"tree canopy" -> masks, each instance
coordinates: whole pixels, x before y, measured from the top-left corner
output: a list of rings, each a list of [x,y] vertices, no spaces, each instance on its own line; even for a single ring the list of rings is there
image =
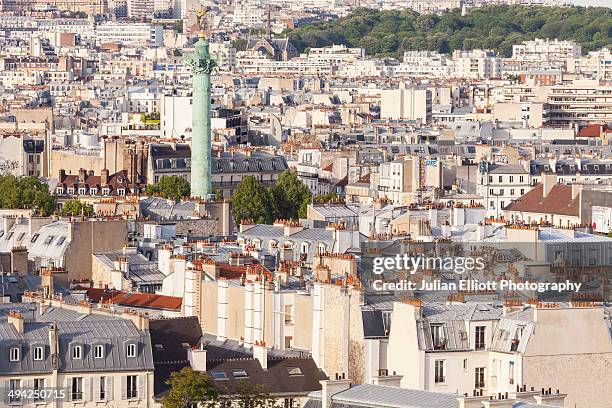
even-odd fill
[[[359,8],[347,16],[336,20],[305,25],[288,32],[290,39],[300,51],[313,47],[320,47],[338,44],[364,48],[369,55],[399,55],[408,50],[429,50],[448,54],[454,50],[494,49],[504,56],[511,56],[513,44],[537,38],[545,38],[574,41],[581,45],[584,52],[612,46],[612,9],[604,7],[557,7],[514,5],[490,5],[483,7],[470,9],[466,16],[461,16],[461,11],[457,9],[437,15],[421,15],[412,10],[379,11]]]
[[[171,373],[171,376],[167,383],[170,387],[169,393],[163,398],[162,403],[163,408],[191,408],[195,406],[210,408],[216,407],[237,408],[275,408],[278,406],[270,396],[256,388],[240,383],[231,396],[220,393],[213,380],[205,373],[194,370],[188,366],[179,371]]]
[[[93,215],[94,210],[91,204],[84,203],[79,200],[75,199],[71,200],[65,202],[62,206],[61,211],[60,210],[61,215],[82,215],[89,216]]]
[[[235,189],[230,199],[233,218],[237,224],[246,219],[250,219],[257,223],[269,224],[273,221],[272,204],[272,198],[270,192],[259,184],[254,176],[245,176]]]
[[[171,199],[178,199],[190,196],[190,185],[188,181],[182,177],[178,176],[162,176],[158,183],[146,185],[146,193],[149,195],[159,195],[164,198]]]
[[[305,218],[308,204],[312,201],[312,195],[308,188],[299,180],[296,174],[286,170],[281,174],[273,187],[266,189],[252,176],[244,177],[231,196],[232,213],[234,220],[237,224],[246,219],[250,219],[257,223],[271,224],[275,219],[292,219]]]
[[[282,173],[271,190],[273,199],[273,203],[275,207],[273,210],[275,218],[292,219],[305,218],[308,204],[312,201],[312,194],[306,185],[299,180],[296,173],[291,172],[287,170]]]
[[[43,215],[48,215],[54,212],[56,204],[54,197],[50,194],[48,185],[44,183],[35,177],[16,177],[12,175],[0,176],[0,208],[13,209],[37,209]]]

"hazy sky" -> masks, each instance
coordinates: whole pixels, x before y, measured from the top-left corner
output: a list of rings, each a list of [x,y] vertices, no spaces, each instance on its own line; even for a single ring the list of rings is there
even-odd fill
[[[612,7],[612,0],[568,0],[572,3],[577,5],[588,6],[601,6]]]

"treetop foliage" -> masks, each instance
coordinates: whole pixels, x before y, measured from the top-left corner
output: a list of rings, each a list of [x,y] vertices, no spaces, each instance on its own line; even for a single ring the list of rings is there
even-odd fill
[[[400,56],[404,51],[417,50],[427,50],[450,54],[454,50],[491,49],[506,57],[512,56],[512,45],[537,38],[567,40],[573,40],[582,46],[583,52],[593,51],[604,47],[612,47],[612,9],[604,7],[556,7],[513,5],[491,5],[469,9],[467,16],[461,16],[461,11],[457,9],[438,15],[421,15],[412,10],[377,11],[369,9],[357,9],[348,16],[332,21],[309,24],[288,32],[289,38],[300,51],[313,47],[321,47],[336,44],[365,48],[367,55],[390,56]]]
[[[146,193],[151,196],[158,195],[167,199],[178,199],[190,196],[190,183],[182,177],[178,176],[162,176],[158,183],[146,185]]]
[[[49,215],[54,212],[56,203],[55,200],[50,193],[48,185],[44,183],[35,177],[16,177],[12,175],[0,175],[0,208],[11,209],[35,209],[39,211],[41,215]]]

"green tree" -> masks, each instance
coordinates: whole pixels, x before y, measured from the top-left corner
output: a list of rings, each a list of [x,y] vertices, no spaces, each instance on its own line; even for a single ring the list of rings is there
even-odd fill
[[[308,204],[312,201],[312,194],[306,185],[299,180],[296,173],[285,170],[279,177],[272,189],[272,195],[274,202],[275,214],[276,218],[291,219],[305,218]]]
[[[212,379],[205,373],[194,370],[188,366],[179,371],[171,373],[171,377],[166,383],[171,387],[168,395],[162,399],[162,408],[190,408],[194,407],[215,408],[219,407],[230,408],[281,408],[279,404],[258,386],[252,386],[244,381],[238,383],[230,395],[222,394]]]
[[[167,384],[171,387],[168,395],[163,398],[162,403],[163,408],[190,408],[194,406],[202,406],[212,408],[220,396],[214,382],[209,376],[202,372],[196,371],[188,366],[177,372],[172,372]]]
[[[35,177],[16,177],[12,175],[0,176],[0,208],[15,209],[36,209],[43,215],[49,215],[55,210],[56,206],[55,200],[49,191],[49,186]]]
[[[178,199],[190,196],[190,185],[188,181],[182,177],[178,176],[162,176],[157,184],[151,184],[147,185],[146,190],[147,195],[159,195],[164,198],[173,199]]]
[[[411,10],[380,11],[367,9],[356,9],[351,14],[333,21],[308,24],[285,32],[300,51],[313,47],[319,47],[337,44],[364,48],[369,55],[398,55],[405,50],[436,50],[443,53],[449,53],[457,49],[492,48],[503,56],[510,56],[512,51],[511,45],[536,38],[555,38],[574,41],[580,44],[584,52],[612,46],[611,33],[612,9],[604,7],[555,7],[512,5],[491,5],[472,9],[466,16],[461,16],[460,10],[450,10],[439,15],[418,14]]]
[[[230,200],[232,211],[232,215],[236,224],[238,224],[243,220],[250,219],[257,223],[262,223],[269,224],[273,221],[272,216],[273,207],[271,203],[271,197],[270,192],[261,186],[254,176],[245,176],[235,189]]]
[[[82,215],[89,216],[93,215],[94,210],[91,204],[84,203],[79,200],[75,199],[71,200],[65,202],[62,207],[60,213],[63,215]]]

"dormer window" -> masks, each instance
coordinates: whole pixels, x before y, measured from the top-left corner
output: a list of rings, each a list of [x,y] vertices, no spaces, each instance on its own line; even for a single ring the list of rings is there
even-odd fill
[[[9,351],[9,359],[11,362],[15,362],[19,361],[20,357],[20,351],[19,347],[11,347]]]
[[[90,195],[96,195],[97,193],[97,188],[90,188]]]
[[[102,190],[102,194],[105,195],[109,195],[110,193],[110,188],[103,188]]]
[[[135,344],[132,343],[127,345],[127,357],[131,358],[136,357],[136,344]]]
[[[37,361],[40,361],[44,359],[44,350],[42,346],[36,346],[33,351],[33,359]]]
[[[79,194],[81,195],[85,195],[87,190],[86,188],[82,187],[83,188],[79,188]]]
[[[56,189],[56,193],[60,195],[63,195],[64,193],[64,188],[62,187],[57,187]]]
[[[95,345],[93,351],[94,357],[95,359],[99,359],[104,357],[104,346],[102,345]]]
[[[125,190],[124,188],[121,188],[117,189],[117,193],[120,197],[121,196],[125,195]]]
[[[76,345],[72,347],[72,359],[81,359],[82,357],[82,348],[80,345]]]
[[[68,194],[74,194],[75,190],[75,189],[71,187],[67,189]]]

